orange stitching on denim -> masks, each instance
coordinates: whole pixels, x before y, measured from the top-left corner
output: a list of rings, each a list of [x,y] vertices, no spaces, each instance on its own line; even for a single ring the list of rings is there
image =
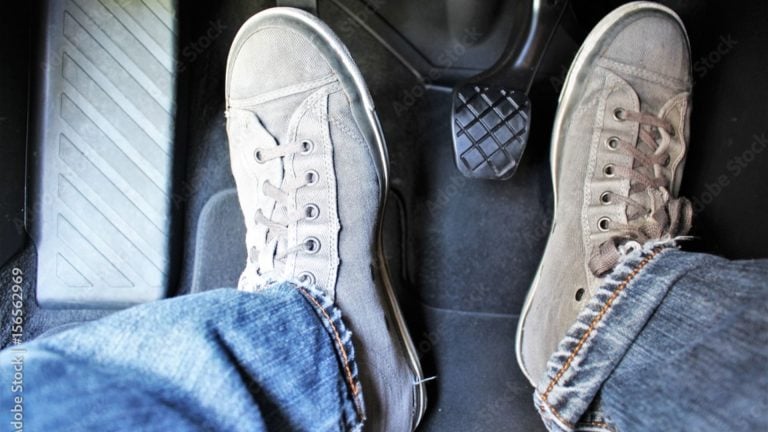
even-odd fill
[[[353,395],[357,396],[359,392],[359,388],[354,381],[349,364],[349,359],[343,344],[339,333],[333,321],[326,311],[314,297],[309,294],[306,290],[301,287],[297,287],[304,297],[311,301],[322,314],[329,323],[331,327],[335,341],[339,347],[344,365],[345,374]],[[363,414],[363,411],[359,405],[359,403],[356,398],[353,398],[358,413],[362,418]]]
[[[561,422],[570,428],[573,429],[574,427],[573,423],[561,417],[557,410],[546,400],[544,399],[542,395],[537,395],[540,400],[553,415]]]
[[[546,390],[541,397],[545,402],[549,394],[554,388],[567,370],[569,369],[571,364],[589,337],[611,307],[616,299],[641,270],[663,249],[656,247],[651,254],[642,260],[616,289],[608,299],[599,313],[592,321],[589,327],[582,337],[577,345],[572,351],[569,357],[549,384]]]
[[[538,398],[557,419],[564,424],[570,428],[575,429],[577,425],[575,425],[567,420],[561,417],[558,411],[548,402],[539,395]],[[614,431],[614,426],[606,422],[592,421],[585,421],[577,423],[583,425],[592,426],[603,427]]]

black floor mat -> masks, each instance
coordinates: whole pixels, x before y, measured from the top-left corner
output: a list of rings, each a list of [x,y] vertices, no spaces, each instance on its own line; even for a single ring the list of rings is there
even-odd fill
[[[237,287],[239,277],[247,258],[245,242],[245,225],[235,188],[220,191],[211,197],[202,210],[197,228],[195,261],[192,274],[192,281],[191,292],[201,292],[219,288],[232,288]]]
[[[421,430],[432,431],[522,431],[526,432],[545,431],[544,427],[533,407],[532,391],[516,364],[509,364],[514,357],[513,335],[517,324],[517,315],[460,312],[453,310],[423,307],[424,321],[429,325],[428,339],[422,339],[418,347],[433,356],[438,374],[433,386],[429,415],[425,419]]]

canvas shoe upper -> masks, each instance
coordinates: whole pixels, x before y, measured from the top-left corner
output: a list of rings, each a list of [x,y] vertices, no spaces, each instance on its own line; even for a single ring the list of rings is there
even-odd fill
[[[359,72],[346,49],[326,25],[313,16],[296,9],[273,8],[254,16],[243,25],[232,44],[227,67],[226,98],[231,162],[247,230],[248,261],[239,282],[239,290],[256,291],[276,281],[290,281],[322,290],[341,310],[348,327],[352,330],[368,420],[366,430],[397,431],[415,429],[425,409],[425,394],[419,362],[392,290],[381,248],[381,218],[388,186],[386,151],[372,101]]]
[[[623,255],[647,241],[665,239],[685,234],[690,227],[691,207],[687,200],[677,198],[686,154],[689,134],[690,92],[692,84],[689,42],[680,18],[666,7],[650,2],[635,2],[622,6],[603,19],[588,37],[574,60],[563,90],[554,127],[551,158],[555,201],[553,226],[539,270],[526,300],[518,327],[517,344],[518,362],[533,385],[545,374],[547,361],[605,275],[613,269]]]

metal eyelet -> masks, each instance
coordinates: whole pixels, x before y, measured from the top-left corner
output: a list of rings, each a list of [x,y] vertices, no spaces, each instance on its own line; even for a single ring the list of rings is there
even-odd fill
[[[605,141],[605,142],[608,148],[612,150],[616,150],[618,147],[620,140],[617,136],[613,136],[609,138]]]
[[[307,155],[313,152],[315,147],[314,143],[310,140],[303,140],[301,143],[301,154],[303,155]]]
[[[259,163],[264,163],[262,151],[260,149],[256,149],[254,152],[254,157],[255,161]]]
[[[616,121],[622,122],[627,119],[626,118],[626,110],[622,108],[618,108],[614,109],[613,116]]]
[[[585,293],[586,292],[584,288],[578,288],[575,293],[575,299],[576,301],[580,301],[582,300]]]
[[[613,177],[615,174],[615,168],[613,164],[609,164],[603,167],[603,174],[607,177]]]
[[[603,217],[598,220],[597,225],[598,229],[603,232],[605,232],[609,231],[610,227],[610,222],[611,222],[610,218],[606,217]]]
[[[309,237],[304,240],[305,253],[310,254],[316,254],[321,249],[321,244],[319,240],[315,237]]]
[[[611,204],[612,200],[611,196],[611,192],[605,191],[607,192],[603,192],[600,196],[600,201],[603,205],[607,205]]]
[[[309,170],[305,172],[305,180],[307,185],[310,186],[317,184],[319,181],[319,174],[317,171],[313,170]]]
[[[307,220],[314,220],[318,218],[320,213],[320,209],[319,208],[316,204],[310,203],[311,204],[307,204],[304,208],[304,212],[305,218]]]
[[[302,272],[297,276],[297,280],[302,284],[310,285],[314,285],[316,282],[316,278],[314,274],[310,272]]]

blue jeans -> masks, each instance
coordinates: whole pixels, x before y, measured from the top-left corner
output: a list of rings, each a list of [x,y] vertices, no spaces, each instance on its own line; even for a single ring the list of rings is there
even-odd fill
[[[591,300],[549,361],[547,374],[540,382],[533,397],[546,426],[553,431],[589,430],[598,431],[768,431],[768,261],[733,262],[709,255],[682,252],[668,244],[649,244],[626,259],[612,274]]]
[[[255,295],[225,289],[143,305],[19,347],[23,352],[5,351],[0,355],[2,425],[12,424],[16,396],[23,396],[23,425],[28,430],[224,430],[228,431],[297,430],[358,430],[364,417],[362,396],[349,334],[338,312],[323,295],[289,284],[280,284]],[[623,263],[590,302],[551,361],[548,375],[536,391],[535,400],[547,426],[554,430],[768,430],[768,347],[768,262],[731,262],[714,257],[651,245]],[[23,394],[8,392],[18,357],[23,358]]]
[[[349,333],[341,320],[340,312],[318,293],[285,282],[255,294],[226,289],[172,299],[136,307],[94,322],[3,351],[0,357],[3,387],[0,393],[2,428],[6,430],[53,431],[200,431],[338,431],[359,429],[364,416],[362,395]],[[22,391],[11,392],[10,381],[18,364],[22,364]]]

